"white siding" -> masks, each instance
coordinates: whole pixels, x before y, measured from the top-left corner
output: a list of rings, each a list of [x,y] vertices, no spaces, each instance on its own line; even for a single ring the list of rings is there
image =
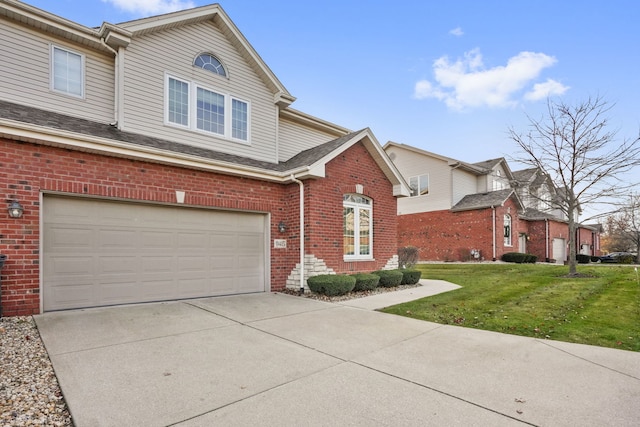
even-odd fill
[[[272,162],[277,162],[276,139],[277,121],[274,97],[259,77],[213,23],[209,21],[150,34],[134,38],[126,51],[125,70],[124,130],[130,131],[196,146]],[[197,83],[206,87],[250,102],[251,115],[250,122],[250,142],[244,143],[225,139],[211,134],[181,129],[165,124],[164,109],[165,72],[175,77]],[[217,56],[227,68],[228,78],[192,66],[194,58],[202,52],[209,52]]]
[[[453,194],[452,205],[457,204],[463,197],[467,195],[476,193],[477,185],[477,177],[473,174],[456,168],[453,172]]]
[[[397,147],[390,146],[386,151],[407,182],[412,177],[427,174],[429,175],[429,193],[421,196],[401,198],[398,199],[397,212],[400,215],[451,209],[451,194],[452,189],[451,174],[451,168],[445,160],[420,154]]]
[[[300,152],[314,147],[335,139],[339,137],[332,134],[298,124],[288,120],[281,120],[279,124],[279,160],[284,162]]]
[[[13,22],[0,19],[0,50],[2,54],[0,70],[0,99],[99,122],[108,123],[114,121],[114,59],[112,54],[101,54],[33,30],[24,26],[18,27]],[[85,55],[85,95],[84,99],[55,92],[50,89],[50,58],[51,44],[77,52]]]

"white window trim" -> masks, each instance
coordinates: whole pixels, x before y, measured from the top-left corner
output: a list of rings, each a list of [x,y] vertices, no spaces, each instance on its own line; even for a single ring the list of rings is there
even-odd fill
[[[50,44],[50,59],[49,76],[50,90],[56,93],[65,95],[80,99],[85,99],[85,84],[86,86],[85,77],[85,69],[86,63],[84,54],[69,48],[62,46],[54,44]],[[55,49],[57,49],[71,53],[80,56],[81,62],[81,94],[79,95],[65,91],[60,90],[55,88],[54,80],[55,66],[55,57],[54,53]]]
[[[164,121],[165,125],[182,129],[186,129],[201,134],[225,139],[244,144],[251,145],[251,102],[247,100],[209,86],[198,83],[200,82],[185,79],[165,72],[164,92],[165,93],[164,112]],[[200,88],[223,96],[225,101],[224,130],[224,134],[211,132],[197,128],[197,89]],[[187,84],[188,88],[188,126],[169,121],[169,79],[173,79]],[[239,139],[232,136],[232,107],[233,99],[247,104],[247,140]]]
[[[358,253],[360,246],[360,233],[355,231],[359,229],[359,222],[360,218],[359,213],[360,209],[364,209],[369,210],[370,215],[369,218],[369,254],[365,255],[356,254],[350,255],[343,254],[343,261],[369,261],[374,259],[373,254],[374,243],[373,224],[373,200],[367,197],[370,202],[368,205],[343,200],[343,207],[350,207],[354,209],[354,249],[358,247]],[[344,224],[344,212],[342,220]]]
[[[409,196],[412,197],[422,197],[427,196],[431,193],[430,186],[431,188],[430,181],[430,177],[428,173],[426,174],[422,174],[413,176],[409,178],[409,183],[410,189],[411,191],[411,180],[415,177],[418,181],[418,187],[420,183],[420,179],[423,175],[427,177],[427,193],[425,194],[420,194],[420,188],[418,188],[418,194]]]
[[[512,215],[506,214],[504,217],[504,223],[503,227],[506,233],[506,228],[508,225],[509,229],[509,235],[507,236],[503,236],[504,238],[504,245],[507,247],[512,247],[513,245],[513,220],[511,216]],[[508,218],[508,222],[507,224],[507,220]]]

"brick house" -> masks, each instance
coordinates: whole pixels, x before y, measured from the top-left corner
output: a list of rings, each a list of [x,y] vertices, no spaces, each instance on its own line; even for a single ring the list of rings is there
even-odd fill
[[[268,291],[303,287],[308,276],[324,272],[347,273],[397,267],[397,198],[409,195],[409,188],[370,130],[352,131],[290,108],[294,99],[218,4],[92,29],[14,0],[0,0],[0,50],[3,60],[0,82],[0,183],[8,209],[0,225],[0,253],[7,258],[1,273],[1,315],[30,315],[44,311]]]
[[[418,247],[421,261],[445,261],[498,260],[506,252],[532,253],[541,261],[565,262],[567,258],[568,232],[568,223],[562,213],[552,201],[557,200],[557,192],[549,178],[536,169],[512,172],[504,157],[476,163],[467,163],[403,144],[389,142],[383,147],[409,184],[411,191],[411,197],[398,200],[398,247],[413,246]],[[581,252],[587,248],[595,255],[599,254],[599,231],[598,227],[579,225],[578,232],[581,238]]]

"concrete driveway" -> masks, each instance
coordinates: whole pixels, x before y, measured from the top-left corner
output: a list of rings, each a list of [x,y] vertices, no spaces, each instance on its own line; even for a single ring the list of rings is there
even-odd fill
[[[640,353],[540,340],[425,322],[372,311],[364,300],[334,304],[281,294],[254,294],[175,302],[49,313],[35,317],[76,426],[373,426],[499,426],[506,425],[575,426],[637,426],[640,419]],[[379,299],[373,305],[385,305]]]

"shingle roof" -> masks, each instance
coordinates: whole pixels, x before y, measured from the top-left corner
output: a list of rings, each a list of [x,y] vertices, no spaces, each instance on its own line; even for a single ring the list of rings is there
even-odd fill
[[[313,148],[304,151],[285,162],[268,162],[203,148],[190,146],[172,141],[119,130],[115,127],[105,123],[96,122],[0,100],[0,117],[29,124],[95,137],[104,138],[111,140],[178,153],[190,155],[205,159],[247,166],[275,172],[282,172],[297,168],[311,165],[346,143],[359,132],[354,132]]]
[[[469,194],[463,197],[456,205],[452,207],[452,211],[457,211],[478,209],[487,208],[494,206],[500,206],[513,195],[515,196],[515,191],[511,188],[484,193]]]
[[[481,168],[486,169],[489,171],[493,169],[496,165],[505,160],[503,159],[505,158],[498,158],[496,159],[492,159],[479,162],[473,163],[473,165]]]

